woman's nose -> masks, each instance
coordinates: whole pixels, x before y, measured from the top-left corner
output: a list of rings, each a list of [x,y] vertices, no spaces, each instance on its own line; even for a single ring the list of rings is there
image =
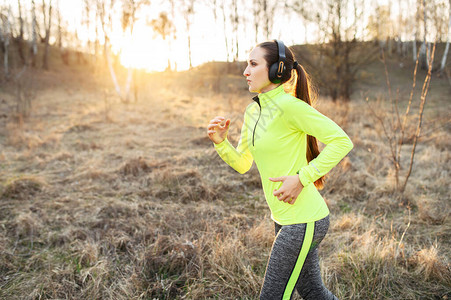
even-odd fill
[[[248,67],[247,66],[243,73],[243,75],[247,77],[248,76],[250,75],[248,71]]]

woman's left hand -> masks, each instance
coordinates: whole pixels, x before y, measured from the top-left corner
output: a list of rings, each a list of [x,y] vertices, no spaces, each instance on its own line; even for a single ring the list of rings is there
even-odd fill
[[[277,190],[273,190],[273,195],[277,197],[281,201],[283,201],[290,204],[294,204],[297,198],[301,192],[303,188],[303,186],[300,180],[298,175],[292,175],[290,176],[283,176],[275,178],[270,178],[268,179],[274,182],[283,182],[282,186]]]

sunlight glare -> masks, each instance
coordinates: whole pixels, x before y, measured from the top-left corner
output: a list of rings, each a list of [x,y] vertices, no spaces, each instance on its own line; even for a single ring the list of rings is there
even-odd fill
[[[151,71],[163,71],[167,68],[169,51],[167,42],[160,37],[153,37],[152,31],[147,27],[137,22],[132,36],[129,34],[123,38],[122,43],[123,48],[122,49],[120,59],[122,65],[129,67]]]

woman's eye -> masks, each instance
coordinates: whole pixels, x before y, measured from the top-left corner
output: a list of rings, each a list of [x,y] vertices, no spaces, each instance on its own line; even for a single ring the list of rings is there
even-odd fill
[[[256,66],[257,64],[255,62],[251,62],[251,66]]]

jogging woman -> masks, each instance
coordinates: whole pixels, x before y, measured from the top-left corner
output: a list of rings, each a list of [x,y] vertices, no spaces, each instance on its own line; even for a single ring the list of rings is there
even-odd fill
[[[295,61],[294,53],[279,40],[260,43],[250,52],[247,66],[243,74],[246,78],[249,86],[249,91],[259,93],[246,108],[240,139],[236,148],[227,139],[230,120],[220,116],[211,120],[208,126],[208,136],[213,141],[216,151],[224,161],[241,174],[248,172],[254,160],[259,171],[266,200],[270,209],[276,235],[266,269],[260,299],[291,299],[295,288],[304,299],[338,299],[323,285],[319,267],[318,246],[326,234],[329,226],[329,210],[318,190],[322,188],[324,177],[352,148],[353,144],[347,135],[338,125],[311,106],[309,78],[303,67]],[[319,154],[317,139],[326,145]]]

